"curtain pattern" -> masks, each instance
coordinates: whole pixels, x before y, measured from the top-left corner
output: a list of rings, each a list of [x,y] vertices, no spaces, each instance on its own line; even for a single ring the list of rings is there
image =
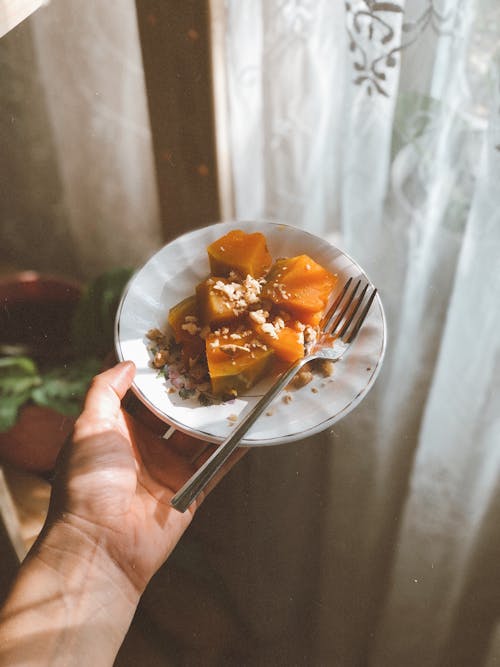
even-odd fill
[[[500,581],[495,569],[499,551],[498,524],[499,356],[498,270],[500,266],[499,161],[499,80],[500,8],[493,0],[386,2],[356,0],[344,3],[299,1],[229,2],[227,39],[234,176],[238,216],[282,219],[337,241],[364,265],[381,292],[388,315],[389,346],[384,370],[375,389],[362,407],[333,430],[330,457],[330,492],[323,523],[322,580],[318,596],[318,664],[429,665],[481,665],[486,659],[491,638],[490,664],[500,659],[492,639],[499,613]]]

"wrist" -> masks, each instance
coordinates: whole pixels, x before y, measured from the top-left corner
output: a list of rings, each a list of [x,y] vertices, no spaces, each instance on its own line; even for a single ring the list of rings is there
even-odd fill
[[[34,664],[55,667],[74,667],[82,665],[107,666],[112,664],[132,620],[140,595],[128,578],[108,555],[100,542],[70,523],[60,520],[47,527],[23,563],[0,616],[0,665]]]
[[[104,596],[119,596],[124,604],[135,608],[144,589],[141,583],[135,581],[109,550],[105,532],[87,525],[86,521],[77,517],[65,515],[46,526],[29,554],[28,559],[34,561],[58,574],[66,587],[71,581],[75,593],[92,586],[99,597]]]

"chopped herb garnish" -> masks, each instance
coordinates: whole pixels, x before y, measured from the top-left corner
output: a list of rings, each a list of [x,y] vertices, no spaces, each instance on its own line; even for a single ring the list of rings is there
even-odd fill
[[[179,396],[184,400],[185,400],[193,396],[195,392],[195,389],[191,389],[184,387],[182,387],[179,391]]]
[[[174,339],[173,338],[167,343],[167,348],[170,354],[175,355],[180,355],[182,351],[182,344],[180,343],[176,343]]]
[[[209,406],[214,404],[214,399],[209,395],[205,392],[200,392],[198,398],[199,403],[204,406]]]

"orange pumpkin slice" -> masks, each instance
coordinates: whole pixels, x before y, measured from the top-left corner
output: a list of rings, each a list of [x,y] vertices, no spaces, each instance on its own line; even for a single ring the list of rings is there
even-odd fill
[[[304,352],[303,333],[289,326],[280,327],[275,324],[270,323],[260,324],[252,322],[252,326],[260,339],[269,347],[274,350],[276,357],[286,362],[292,363],[304,357]]]
[[[227,296],[221,289],[217,289],[216,286],[226,286],[231,284],[228,279],[216,277],[209,277],[197,286],[196,291],[196,300],[199,314],[202,325],[212,325],[217,326],[221,324],[230,322],[238,317],[238,313]]]
[[[227,234],[209,245],[207,249],[211,273],[215,275],[228,276],[232,270],[244,278],[248,275],[258,279],[265,275],[272,264],[272,258],[267,248],[267,244],[264,235],[258,232],[248,234],[240,230],[232,230]]]
[[[204,342],[198,335],[200,330],[198,318],[198,310],[195,296],[190,296],[180,302],[171,308],[168,315],[168,322],[174,334],[175,341],[182,346],[181,354],[183,362],[187,365],[190,359],[194,359],[205,353],[205,347]]]
[[[219,395],[238,394],[250,388],[263,376],[270,366],[273,356],[273,350],[261,342],[252,330],[234,327],[223,329],[224,333],[220,332],[215,332],[206,338],[206,355],[213,394]]]
[[[270,270],[267,281],[262,291],[262,296],[289,313],[295,318],[303,323],[315,326],[319,324],[337,280],[337,276],[332,274],[321,266],[306,254],[294,257],[278,260]]]

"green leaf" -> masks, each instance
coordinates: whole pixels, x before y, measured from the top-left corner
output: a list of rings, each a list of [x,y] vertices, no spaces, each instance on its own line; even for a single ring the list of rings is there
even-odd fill
[[[92,377],[99,372],[103,358],[114,348],[114,321],[122,293],[133,272],[132,268],[118,268],[104,273],[89,284],[78,304],[72,322],[72,331],[71,340],[74,353],[79,360],[54,368],[41,374],[33,359],[21,356],[0,358],[0,431],[8,429],[15,423],[19,409],[25,403],[31,400],[37,404],[52,408],[66,415],[74,416],[79,414],[87,390]]]
[[[18,394],[23,394],[27,391],[30,391],[32,387],[37,386],[41,381],[40,376],[35,376],[31,377],[9,377],[0,379],[0,397],[15,396]]]
[[[2,395],[0,399],[0,432],[6,431],[12,427],[16,422],[19,410],[22,406],[25,403],[29,400],[31,392],[31,388],[30,390],[9,395]]]
[[[100,370],[102,362],[96,358],[91,358],[69,363],[57,368],[53,368],[42,376],[41,382],[31,393],[32,400],[38,405],[49,407],[67,416],[77,416],[81,411],[84,399],[91,380]]]
[[[80,356],[104,357],[114,349],[114,326],[116,313],[123,291],[133,272],[132,268],[118,268],[109,271],[97,277],[85,290],[76,308],[72,323],[72,344],[76,353]]]
[[[20,356],[9,357],[0,357],[0,382],[3,377],[11,376],[15,377],[24,376],[34,376],[38,374],[38,370],[34,361],[28,357]]]
[[[37,386],[41,381],[36,364],[30,359],[26,357],[7,357],[5,358],[0,358],[0,432],[7,430],[15,424],[20,407],[30,399],[33,388]]]

